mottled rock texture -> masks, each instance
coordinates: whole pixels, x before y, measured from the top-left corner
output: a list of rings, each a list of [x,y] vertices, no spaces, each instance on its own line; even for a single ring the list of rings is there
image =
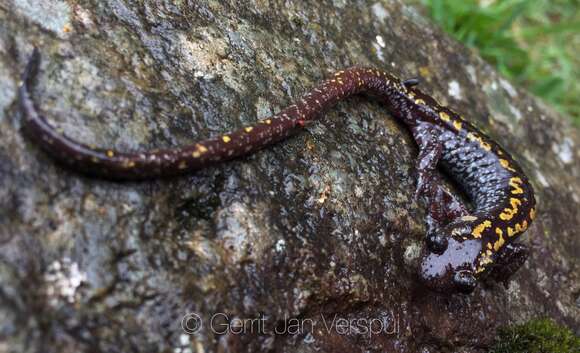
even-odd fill
[[[498,326],[546,315],[578,332],[580,328],[580,136],[567,121],[524,91],[510,85],[476,55],[443,34],[413,8],[396,1],[263,1],[1,0],[0,13],[0,352],[483,352],[487,350]],[[66,134],[87,143],[127,150],[177,146],[246,125],[280,110],[333,71],[353,64],[378,66],[403,77],[422,76],[422,88],[467,117],[511,151],[529,175],[537,192],[539,217],[522,239],[532,247],[531,257],[506,289],[499,285],[480,286],[472,296],[440,296],[423,290],[417,283],[416,268],[423,243],[425,206],[413,201],[416,148],[408,133],[378,104],[361,96],[341,103],[307,131],[268,150],[185,177],[141,183],[114,183],[85,177],[61,168],[20,133],[21,117],[15,99],[19,75],[34,45],[43,52],[42,73],[34,94],[50,121]],[[262,318],[262,333],[254,320],[253,332],[221,334],[224,316],[214,319],[214,333],[209,320],[221,312],[232,321]],[[196,334],[186,334],[180,324],[187,313],[198,313],[203,325]],[[379,332],[370,334],[364,330],[371,322]]]

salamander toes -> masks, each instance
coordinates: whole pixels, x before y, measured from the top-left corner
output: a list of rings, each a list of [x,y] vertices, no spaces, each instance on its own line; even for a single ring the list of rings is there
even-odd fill
[[[428,249],[432,252],[437,254],[441,254],[447,249],[448,245],[448,241],[446,237],[439,234],[433,233],[431,233],[427,235],[426,240]]]
[[[474,290],[477,285],[477,281],[472,271],[466,270],[459,270],[454,275],[453,281],[458,291],[459,291],[465,294],[470,294]]]

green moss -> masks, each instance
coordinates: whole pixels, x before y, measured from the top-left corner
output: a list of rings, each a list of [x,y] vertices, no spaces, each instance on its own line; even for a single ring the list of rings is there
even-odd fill
[[[490,353],[580,353],[580,337],[576,336],[570,329],[558,325],[550,319],[535,319],[521,325],[517,325],[501,328],[498,332],[495,345],[490,351]]]

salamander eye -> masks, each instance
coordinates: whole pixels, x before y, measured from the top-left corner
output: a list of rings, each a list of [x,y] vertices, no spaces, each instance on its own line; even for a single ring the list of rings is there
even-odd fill
[[[470,294],[475,288],[477,284],[477,281],[473,274],[473,272],[468,270],[461,270],[456,272],[453,278],[453,281],[457,289],[461,292],[466,294]]]
[[[426,240],[428,249],[432,252],[440,255],[441,254],[446,250],[448,246],[448,242],[447,237],[441,235],[439,234],[431,233],[427,235],[427,239]]]

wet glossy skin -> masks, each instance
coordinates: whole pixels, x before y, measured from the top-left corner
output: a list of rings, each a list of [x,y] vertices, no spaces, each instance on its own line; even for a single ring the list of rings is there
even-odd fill
[[[391,113],[409,127],[420,149],[417,165],[417,196],[423,197],[428,206],[428,250],[422,262],[420,275],[424,283],[435,290],[470,292],[481,277],[490,276],[505,281],[519,268],[526,258],[527,249],[512,242],[528,228],[535,215],[535,201],[532,188],[522,170],[506,151],[455,113],[414,87],[418,82],[414,80],[402,81],[390,74],[376,69],[355,67],[340,71],[278,114],[236,131],[178,148],[145,152],[129,153],[90,147],[58,133],[40,114],[31,98],[30,89],[38,68],[39,56],[36,50],[27,67],[19,93],[20,106],[24,116],[23,129],[31,139],[61,163],[78,172],[115,180],[140,180],[189,173],[216,163],[251,153],[295,134],[338,102],[354,94],[365,93],[384,103]],[[439,165],[463,190],[474,204],[470,211],[459,199],[442,186],[437,171]]]

